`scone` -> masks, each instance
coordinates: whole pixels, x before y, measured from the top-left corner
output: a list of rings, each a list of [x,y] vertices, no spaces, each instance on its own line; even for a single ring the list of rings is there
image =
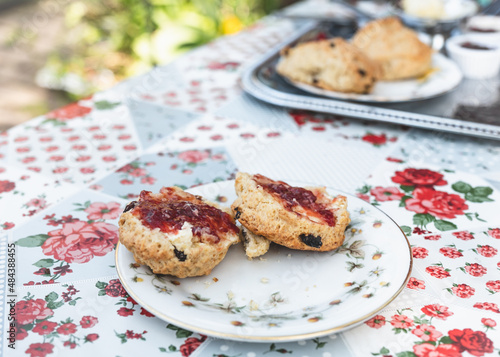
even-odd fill
[[[352,40],[352,44],[361,50],[368,56],[379,64],[381,69],[381,80],[394,80],[411,78],[421,76],[425,74],[431,69],[432,49],[424,43],[420,41],[416,33],[410,29],[402,25],[399,19],[391,17],[370,22],[356,33]]]
[[[366,94],[370,93],[379,75],[379,69],[377,65],[358,49],[341,38],[307,42],[299,44],[295,47],[282,50],[281,59],[277,66],[277,72],[293,81],[304,83],[333,91],[359,93]]]
[[[284,182],[272,180],[262,175],[250,175],[246,173],[237,173],[235,184],[237,196],[231,207],[237,220],[245,227],[255,234],[263,236],[273,242],[293,249],[319,251],[328,251],[338,248],[343,242],[345,238],[344,231],[350,222],[346,197],[340,195],[333,198],[329,196],[324,187],[313,187],[309,188],[293,187]]]
[[[252,259],[264,255],[269,250],[271,241],[264,237],[256,234],[247,229],[246,227],[242,226],[240,231],[245,252],[248,258]]]
[[[161,274],[168,274],[181,278],[186,277],[206,275],[224,258],[230,246],[239,241],[239,230],[231,215],[217,208],[215,204],[204,201],[201,197],[192,195],[176,187],[163,187],[157,195],[147,191],[142,191],[138,200],[128,204],[121,216],[119,222],[119,241],[132,252],[137,263],[149,266],[154,273]]]

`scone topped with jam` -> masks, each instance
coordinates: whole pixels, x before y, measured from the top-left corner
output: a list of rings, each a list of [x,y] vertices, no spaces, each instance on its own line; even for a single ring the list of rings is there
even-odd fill
[[[311,85],[328,90],[341,92],[366,94],[370,93],[379,76],[379,66],[360,50],[341,38],[333,38],[333,39],[313,41],[301,43],[291,48],[286,48],[281,51],[281,59],[277,66],[277,72],[293,81]]]
[[[245,173],[238,173],[236,177],[235,188],[238,197],[231,206],[236,217],[242,225],[255,234],[262,236],[278,244],[294,249],[320,251],[328,251],[338,248],[343,242],[345,238],[344,231],[350,222],[346,197],[339,195],[331,198],[324,187],[294,187],[282,181],[275,181],[260,174],[252,175]]]
[[[230,214],[219,209],[216,205],[176,187],[163,187],[157,195],[148,191],[142,191],[138,200],[128,204],[119,221],[119,232],[120,242],[132,252],[137,263],[149,266],[154,273],[161,274],[169,274],[181,278],[185,277],[207,275],[225,256],[230,246],[239,241],[239,230]]]

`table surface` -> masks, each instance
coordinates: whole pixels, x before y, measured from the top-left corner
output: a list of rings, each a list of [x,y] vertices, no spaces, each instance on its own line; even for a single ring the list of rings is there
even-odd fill
[[[500,142],[313,113],[296,112],[263,104],[242,92],[237,83],[242,70],[295,30],[292,20],[270,16],[239,34],[222,38],[144,75],[124,82],[114,88],[29,121],[0,134],[0,222],[1,322],[3,355],[57,356],[103,355],[110,356],[161,355],[184,356],[420,356],[497,356],[500,348],[500,170]],[[179,328],[151,315],[125,293],[117,276],[114,257],[118,217],[127,202],[143,190],[157,191],[163,186],[179,185],[187,188],[206,183],[234,178],[236,171],[259,173],[278,179],[324,185],[354,194],[383,210],[402,227],[412,247],[414,263],[408,285],[396,299],[367,322],[341,333],[303,341],[280,343],[251,343],[216,339]],[[8,342],[9,329],[18,333],[16,342]]]

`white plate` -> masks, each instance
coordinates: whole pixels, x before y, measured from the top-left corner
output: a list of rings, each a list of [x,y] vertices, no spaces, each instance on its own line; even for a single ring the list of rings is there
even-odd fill
[[[348,197],[349,210],[352,221],[346,232],[345,244],[335,252],[314,252],[298,251],[275,245],[260,259],[247,260],[241,244],[231,247],[225,259],[207,276],[181,279],[166,275],[154,275],[148,267],[136,265],[132,255],[123,245],[118,245],[116,252],[116,265],[119,277],[127,292],[141,305],[159,318],[186,329],[208,335],[226,339],[261,342],[309,339],[342,331],[365,321],[391,302],[404,288],[411,272],[412,262],[411,248],[403,232],[387,215],[359,198],[342,193]],[[234,181],[225,181],[193,188],[188,191],[214,201],[224,201],[228,206],[235,198]],[[327,189],[332,194],[337,194],[337,190]]]
[[[371,102],[392,103],[413,101],[427,99],[444,94],[456,88],[461,81],[463,76],[458,66],[450,59],[439,53],[434,53],[432,59],[432,72],[423,78],[415,79],[392,81],[378,81],[370,94],[345,93],[326,90],[309,85],[293,81],[286,78],[287,82],[307,92],[314,94],[337,99],[341,99],[362,102]]]

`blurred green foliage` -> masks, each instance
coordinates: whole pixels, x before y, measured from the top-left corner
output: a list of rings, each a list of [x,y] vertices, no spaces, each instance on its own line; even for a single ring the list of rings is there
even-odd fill
[[[208,42],[219,36],[236,32],[283,5],[283,0],[84,0],[79,0],[69,3],[65,13],[66,31],[60,48],[56,49],[44,68],[42,78],[49,78],[52,87],[61,87],[75,97],[80,97],[110,86],[121,79],[141,73],[155,65],[168,62],[183,52]]]

